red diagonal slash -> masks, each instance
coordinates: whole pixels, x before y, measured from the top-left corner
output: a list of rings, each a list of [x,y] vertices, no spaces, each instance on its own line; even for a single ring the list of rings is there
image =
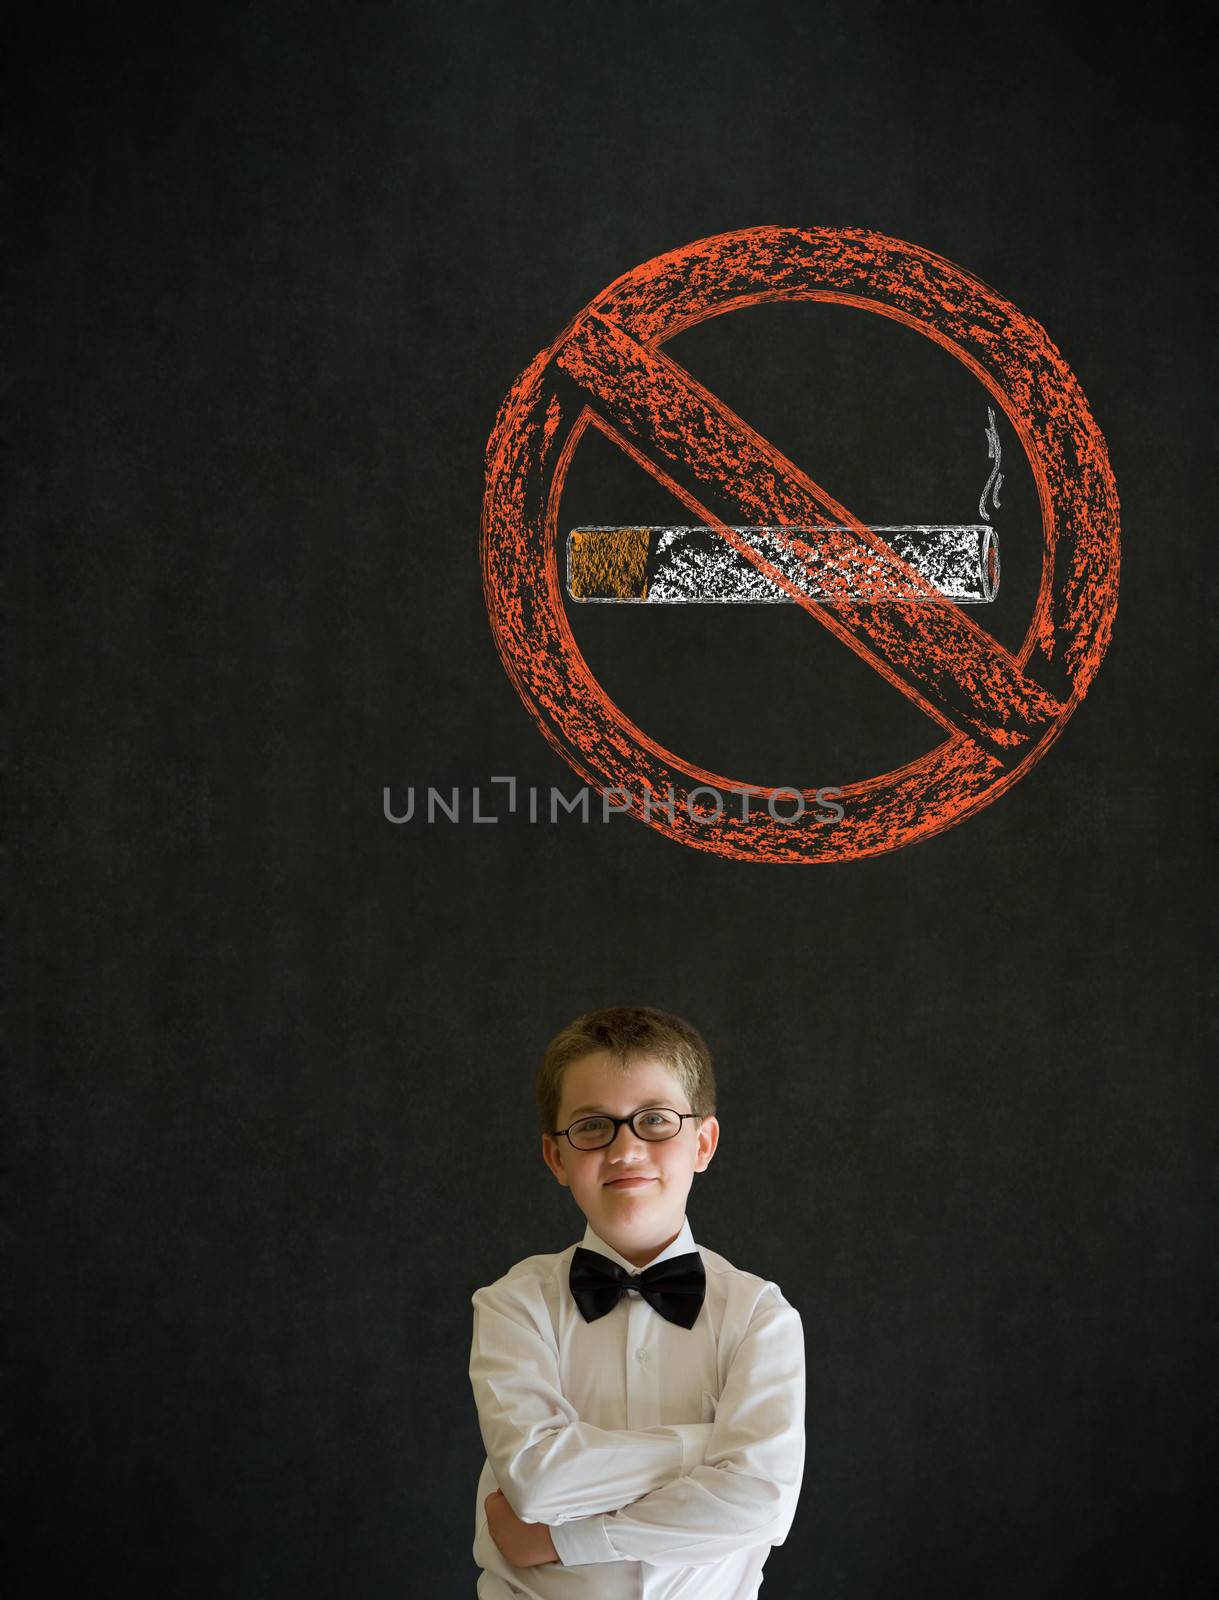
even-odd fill
[[[1063,712],[1063,705],[1023,672],[1013,657],[958,607],[893,601],[881,606],[850,603],[850,563],[873,570],[878,552],[932,599],[936,591],[862,523],[661,350],[639,342],[595,311],[582,318],[557,354],[557,363],[593,401],[610,426],[605,430],[773,581],[779,582],[805,609],[930,715],[950,730],[960,729],[1005,761],[1022,754]],[[696,497],[709,489],[731,508],[732,521],[776,525],[813,525],[819,529],[818,544],[807,547],[808,570],[831,599],[832,610],[800,591]],[[668,464],[665,472],[649,458],[654,454]]]

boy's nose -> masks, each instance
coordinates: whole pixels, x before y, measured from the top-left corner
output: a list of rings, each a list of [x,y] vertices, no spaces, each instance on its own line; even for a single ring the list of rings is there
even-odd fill
[[[615,1131],[614,1136],[611,1140],[609,1145],[604,1147],[607,1151],[613,1149],[618,1140],[619,1135],[624,1136],[626,1148],[632,1143],[641,1145],[646,1142],[639,1137],[627,1122],[623,1122]]]

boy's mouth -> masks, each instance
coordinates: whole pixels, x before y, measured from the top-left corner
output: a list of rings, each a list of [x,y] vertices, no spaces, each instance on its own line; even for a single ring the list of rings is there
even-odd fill
[[[631,1176],[607,1181],[605,1186],[612,1187],[633,1187],[654,1181],[651,1177]]]

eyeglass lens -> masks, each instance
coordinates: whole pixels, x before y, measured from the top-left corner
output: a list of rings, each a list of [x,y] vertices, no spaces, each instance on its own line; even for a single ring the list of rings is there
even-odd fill
[[[675,1112],[662,1108],[649,1108],[635,1114],[631,1124],[638,1137],[645,1140],[658,1141],[676,1136],[682,1126],[682,1118]],[[609,1144],[618,1130],[608,1117],[590,1117],[572,1125],[569,1131],[571,1142],[579,1149],[595,1149]]]

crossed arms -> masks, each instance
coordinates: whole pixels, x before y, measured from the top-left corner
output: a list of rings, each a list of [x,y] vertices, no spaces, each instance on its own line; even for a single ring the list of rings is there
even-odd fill
[[[599,1428],[583,1421],[562,1392],[554,1343],[528,1306],[501,1286],[476,1292],[470,1375],[489,1463],[510,1508],[522,1522],[547,1525],[553,1550],[566,1566],[622,1559],[691,1566],[711,1564],[746,1546],[783,1542],[793,1519],[803,1470],[804,1348],[799,1313],[769,1290],[761,1296],[728,1371],[715,1423],[681,1424],[641,1430]]]

